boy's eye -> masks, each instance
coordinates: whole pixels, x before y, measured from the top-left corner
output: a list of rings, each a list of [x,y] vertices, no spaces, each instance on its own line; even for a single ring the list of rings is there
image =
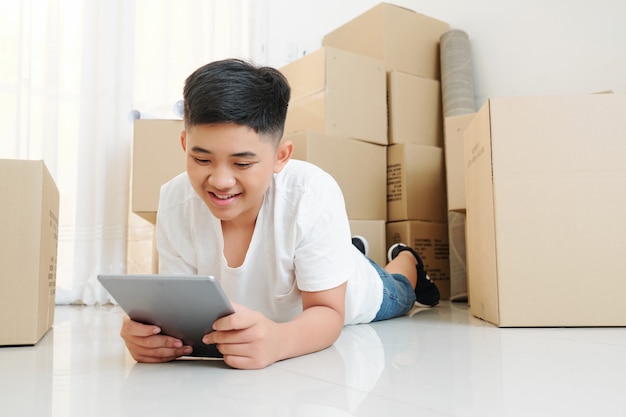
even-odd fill
[[[248,168],[253,165],[252,163],[242,162],[237,162],[239,163],[235,163],[235,166],[242,169]]]
[[[206,159],[196,158],[194,156],[193,160],[199,164],[207,164],[211,161]]]

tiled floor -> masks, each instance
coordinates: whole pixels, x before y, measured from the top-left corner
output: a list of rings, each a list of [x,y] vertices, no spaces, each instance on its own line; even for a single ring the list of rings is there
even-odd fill
[[[472,317],[465,304],[444,302],[435,309],[380,323],[347,327],[336,344],[322,352],[278,363],[259,371],[234,370],[215,360],[182,360],[160,365],[136,364],[128,354],[118,334],[122,314],[118,307],[57,307],[54,327],[36,347],[0,347],[0,413],[4,416],[151,416],[330,416],[626,416],[626,328],[520,329],[501,329]]]

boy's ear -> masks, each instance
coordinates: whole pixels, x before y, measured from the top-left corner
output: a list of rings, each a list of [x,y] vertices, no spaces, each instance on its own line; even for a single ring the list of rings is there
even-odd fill
[[[274,173],[277,173],[281,171],[287,163],[291,157],[293,152],[294,144],[290,141],[282,141],[278,146],[275,165],[274,169]]]
[[[181,138],[180,136],[181,144],[182,148],[185,153],[186,151],[186,131],[184,130],[182,131],[181,132]]]

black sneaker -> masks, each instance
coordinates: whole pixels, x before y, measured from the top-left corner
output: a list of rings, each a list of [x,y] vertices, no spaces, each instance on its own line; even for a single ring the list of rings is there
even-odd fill
[[[356,235],[352,237],[352,243],[363,255],[368,256],[369,249],[369,245],[367,241],[364,237],[359,235]]]
[[[420,306],[429,307],[437,305],[440,300],[440,294],[437,287],[428,276],[424,268],[423,261],[414,249],[402,243],[396,243],[389,248],[388,253],[388,260],[390,261],[396,258],[401,251],[410,251],[417,261],[417,284],[415,289],[416,301]]]

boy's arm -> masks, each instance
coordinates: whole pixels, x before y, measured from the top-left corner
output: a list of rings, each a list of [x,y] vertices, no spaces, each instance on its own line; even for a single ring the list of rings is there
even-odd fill
[[[216,321],[214,325],[215,331],[205,336],[204,342],[208,344],[217,343],[226,363],[234,368],[251,369],[260,369],[280,360],[295,357],[325,349],[334,343],[341,333],[344,323],[346,282],[338,287],[320,292],[302,292],[303,312],[291,321],[283,323],[274,322],[258,312],[235,305],[235,313]]]
[[[331,290],[316,292],[302,292],[303,312],[290,322],[284,323],[283,344],[284,351],[281,360],[321,350],[330,346],[337,340],[344,326],[345,308],[345,298],[347,282]]]

